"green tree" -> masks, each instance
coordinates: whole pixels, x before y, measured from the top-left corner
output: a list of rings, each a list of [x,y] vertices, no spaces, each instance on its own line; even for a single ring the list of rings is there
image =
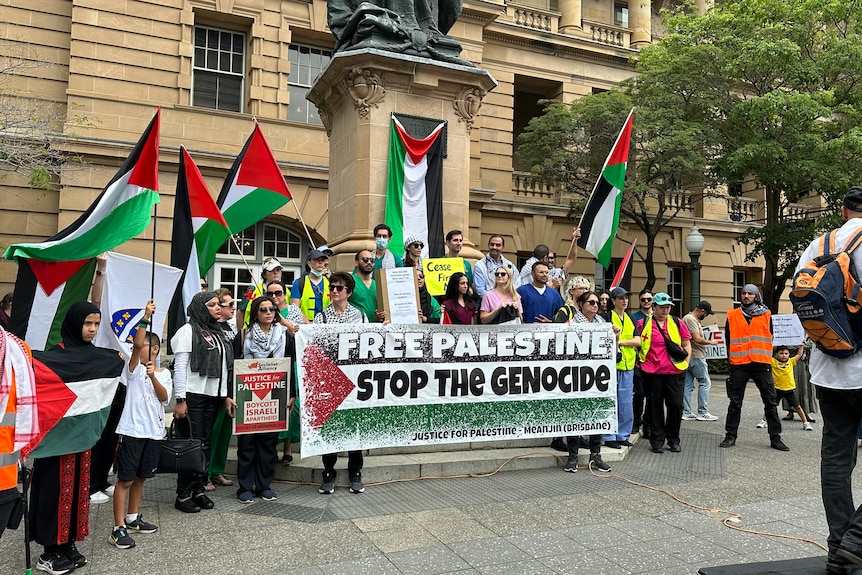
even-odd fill
[[[638,95],[632,83],[626,83],[621,89],[585,96],[567,105],[556,101],[548,101],[545,114],[532,119],[519,139],[519,156],[532,166],[533,172],[563,188],[571,199],[570,216],[576,220],[582,212],[608,154],[631,108],[635,107],[631,149],[620,215],[636,225],[645,234],[645,243],[639,243],[638,254],[645,264],[647,276],[646,288],[652,289],[656,281],[654,258],[655,240],[666,225],[701,194],[689,195],[688,190],[702,187],[707,157],[702,142],[707,140],[703,126],[689,120],[690,109],[676,102],[667,102],[660,106],[638,106]],[[657,99],[675,99],[671,92],[656,93]]]
[[[719,182],[736,184],[751,179],[765,194],[764,221],[744,233],[739,239],[749,246],[748,260],[765,259],[763,298],[772,309],[776,309],[802,248],[820,231],[834,225],[836,207],[849,186],[862,180],[862,2],[856,0],[738,0],[718,3],[703,16],[684,11],[663,14],[667,34],[658,42],[642,50],[637,58],[636,77],[620,86],[618,97],[628,97],[635,108],[636,143],[633,154],[634,168],[627,177],[625,202],[630,205],[643,197],[653,197],[654,203],[645,202],[642,216],[650,216],[654,232],[667,221],[655,218],[655,199],[674,195],[673,181],[681,187],[710,189]],[[789,206],[812,194],[822,197],[828,207],[824,217],[793,219]],[[561,171],[548,154],[543,161],[534,162],[536,172],[553,178]],[[540,136],[535,132],[521,141],[534,144]],[[590,171],[593,182],[597,173],[590,164],[580,169]],[[572,153],[585,153],[584,148],[572,147]],[[623,213],[641,226],[632,212]],[[524,150],[533,159],[534,148]],[[602,155],[598,147],[591,154]]]

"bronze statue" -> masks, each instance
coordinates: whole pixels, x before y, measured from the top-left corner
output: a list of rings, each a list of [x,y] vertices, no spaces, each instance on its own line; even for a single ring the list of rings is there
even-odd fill
[[[425,57],[456,64],[474,66],[460,57],[461,45],[447,34],[457,20],[462,8],[462,0],[377,0],[373,2],[353,0],[327,0],[328,24],[337,41],[335,51],[341,51],[371,48]]]

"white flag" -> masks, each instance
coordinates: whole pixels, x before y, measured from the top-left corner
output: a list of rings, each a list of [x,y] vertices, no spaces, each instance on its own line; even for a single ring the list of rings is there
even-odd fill
[[[130,356],[136,327],[142,318],[147,301],[151,298],[151,275],[153,271],[153,265],[151,261],[117,253],[108,252],[105,279],[101,302],[101,325],[95,340],[97,346],[112,348]],[[156,263],[153,299],[156,306],[156,311],[152,319],[152,332],[162,337],[169,306],[177,285],[182,275],[182,270],[167,265]]]

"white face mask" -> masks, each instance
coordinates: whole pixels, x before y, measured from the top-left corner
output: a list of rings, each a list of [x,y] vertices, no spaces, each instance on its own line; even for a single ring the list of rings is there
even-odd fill
[[[386,238],[376,238],[375,240],[375,244],[378,249],[386,249],[388,245],[388,241],[390,241]]]
[[[316,277],[320,277],[324,274],[324,270],[319,270],[312,268],[311,267],[310,272],[310,273]]]

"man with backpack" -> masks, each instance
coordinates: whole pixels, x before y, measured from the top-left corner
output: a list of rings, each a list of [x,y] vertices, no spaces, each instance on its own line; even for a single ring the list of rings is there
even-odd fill
[[[746,387],[749,380],[753,380],[759,391],[764,405],[764,412],[772,448],[781,451],[790,451],[781,439],[782,426],[777,412],[777,397],[771,368],[773,335],[770,310],[764,305],[758,288],[752,284],[745,284],[741,290],[741,306],[727,311],[726,338],[728,345],[728,355],[731,366],[727,387],[729,403],[725,427],[726,433],[724,440],[719,444],[723,449],[735,446],[741,414],[741,409]]]
[[[851,476],[856,461],[857,435],[862,414],[862,352],[841,358],[830,355],[818,345],[812,349],[810,363],[811,381],[816,387],[822,412],[823,432],[821,448],[821,481],[822,497],[829,531],[828,542],[827,570],[831,573],[849,573],[855,567],[862,566],[862,513],[854,506],[851,485]],[[844,197],[841,213],[846,222],[835,232],[831,254],[843,251],[862,228],[862,186],[853,186]],[[819,255],[824,237],[813,241],[802,255],[797,266],[797,273]],[[862,250],[855,250],[850,255],[850,267],[857,279],[862,271]]]

